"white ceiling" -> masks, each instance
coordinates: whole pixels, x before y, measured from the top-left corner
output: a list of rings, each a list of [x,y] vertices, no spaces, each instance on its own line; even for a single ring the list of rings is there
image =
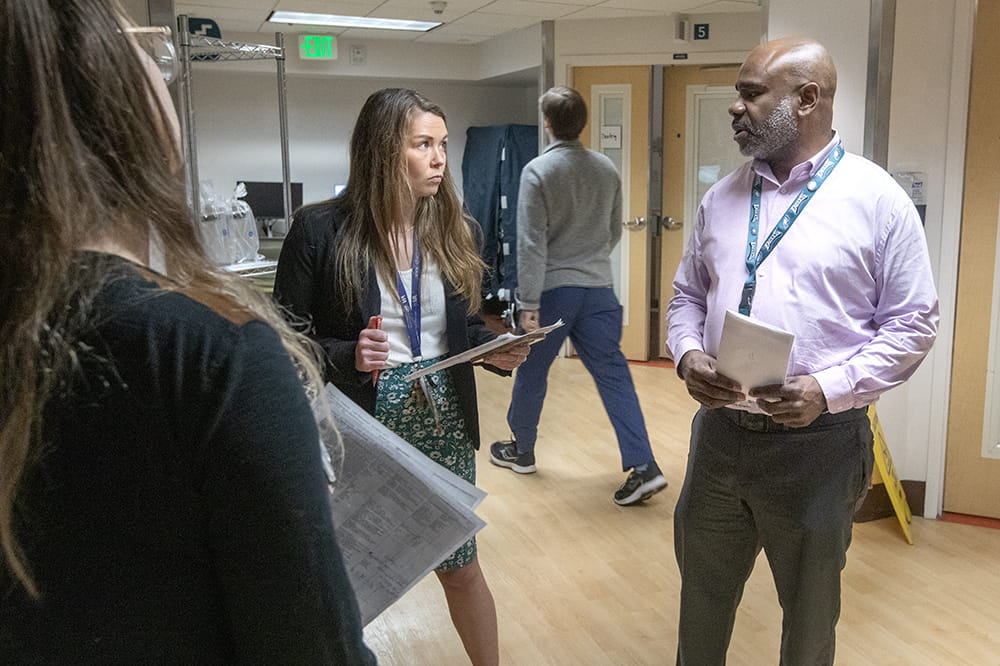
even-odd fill
[[[527,27],[545,20],[566,19],[601,19],[688,14],[755,12],[760,8],[758,0],[449,0],[440,14],[435,13],[429,0],[204,0],[200,2],[178,1],[174,2],[176,13],[192,17],[213,19],[219,26],[224,40],[228,33],[260,33],[316,31],[358,39],[382,39],[459,44],[475,44],[507,32]],[[266,19],[272,10],[295,11],[444,22],[441,26],[427,33],[394,30],[348,29],[268,23]]]

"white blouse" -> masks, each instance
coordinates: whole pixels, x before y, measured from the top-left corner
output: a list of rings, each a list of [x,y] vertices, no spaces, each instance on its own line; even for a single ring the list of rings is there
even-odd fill
[[[445,332],[446,326],[444,285],[438,267],[425,256],[422,265],[420,309],[421,313],[421,353],[423,360],[445,355],[448,351]],[[393,297],[393,293],[379,275],[378,285],[381,296],[382,329],[388,333],[388,340],[390,347],[386,367],[396,367],[402,364],[414,362],[407,331],[404,323],[402,305]],[[412,270],[398,272],[408,293],[411,285]]]

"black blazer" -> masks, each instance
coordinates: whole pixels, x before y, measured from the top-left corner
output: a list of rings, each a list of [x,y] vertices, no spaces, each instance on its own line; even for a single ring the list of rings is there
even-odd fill
[[[334,262],[339,230],[344,221],[343,202],[332,200],[306,206],[297,211],[280,253],[274,287],[274,296],[295,321],[308,322],[307,334],[324,349],[327,359],[324,377],[370,413],[374,413],[376,393],[371,381],[371,373],[356,371],[355,366],[355,349],[360,331],[367,326],[370,317],[380,313],[381,299],[374,268],[369,271],[367,290],[360,297],[360,312],[348,313],[338,292]],[[467,316],[468,301],[457,294],[443,276],[446,294],[446,336],[449,356],[496,338],[496,334],[488,329],[479,315]],[[474,372],[471,363],[462,363],[447,369],[456,387],[460,408],[474,445],[479,448],[478,413]],[[489,370],[505,375],[511,373],[486,365]]]

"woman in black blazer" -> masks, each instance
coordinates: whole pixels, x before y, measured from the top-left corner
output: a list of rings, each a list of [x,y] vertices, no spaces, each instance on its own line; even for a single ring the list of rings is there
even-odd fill
[[[326,377],[384,424],[440,464],[474,484],[479,433],[474,373],[470,363],[459,364],[412,382],[403,379],[409,373],[496,337],[478,316],[483,265],[477,249],[475,223],[464,215],[447,167],[447,130],[443,110],[413,90],[386,88],[368,97],[352,133],[349,183],[338,198],[298,210],[282,248],[275,283],[275,296],[292,317],[306,323],[309,335],[327,352]],[[499,659],[495,605],[478,562],[473,538],[438,566],[436,573],[443,586],[453,621],[473,664],[497,664]],[[526,346],[485,358],[486,367],[507,374],[526,358]]]

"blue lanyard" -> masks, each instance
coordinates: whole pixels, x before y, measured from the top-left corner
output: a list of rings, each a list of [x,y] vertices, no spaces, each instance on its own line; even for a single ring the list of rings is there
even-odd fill
[[[756,286],[757,269],[769,255],[795,221],[841,159],[845,152],[839,141],[821,166],[796,197],[758,250],[757,247],[762,188],[762,178],[759,174],[754,177],[751,195],[747,248],[745,262],[748,275],[743,287],[739,308],[741,314],[749,316]]]
[[[396,273],[397,287],[403,312],[404,323],[406,328],[414,361],[422,361],[421,350],[421,317],[420,288],[422,268],[422,259],[416,233],[414,229],[411,269],[411,283],[409,295],[398,270]],[[420,388],[427,401],[427,407],[433,415],[435,422],[435,433],[440,435],[442,431],[440,414],[435,402],[432,387],[437,385],[427,374],[418,378]]]
[[[396,272],[397,287],[403,312],[404,322],[410,342],[411,351],[415,361],[421,360],[421,321],[420,288],[422,264],[416,233],[414,229],[411,269],[411,284],[409,297],[399,272]]]

